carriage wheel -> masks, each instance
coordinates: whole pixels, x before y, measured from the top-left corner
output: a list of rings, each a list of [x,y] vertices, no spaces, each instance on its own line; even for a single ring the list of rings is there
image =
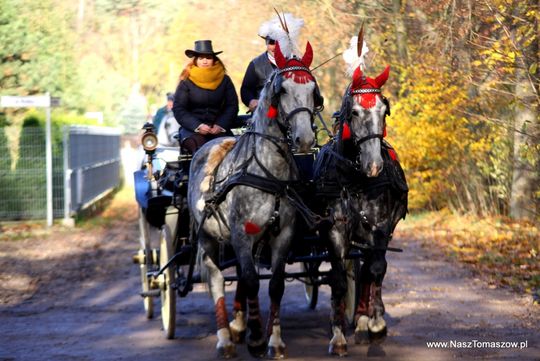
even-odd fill
[[[312,284],[316,277],[307,277],[303,279],[304,283],[304,288],[305,296],[309,309],[315,310],[318,301],[318,294],[319,284]],[[302,271],[311,274],[316,275],[318,271],[319,263],[317,262],[302,262],[301,267]]]
[[[175,334],[176,318],[176,291],[173,287],[175,280],[175,265],[170,265],[158,278],[158,283],[160,288],[161,304],[161,309],[162,323],[167,339],[173,339]],[[161,230],[160,239],[160,248],[159,263],[160,269],[166,264],[173,255],[173,240],[170,229],[168,225],[164,225]]]
[[[150,284],[150,280],[147,275],[149,270],[152,268],[152,264],[151,233],[150,226],[145,217],[141,208],[139,208],[139,214],[140,248],[137,256],[139,260],[145,259],[143,263],[139,261],[141,282],[141,290],[143,294],[147,294],[151,289]],[[152,296],[143,296],[143,301],[146,317],[149,319],[153,318],[154,311],[153,298]]]
[[[345,317],[349,325],[354,326],[354,320],[355,312],[357,308],[360,297],[361,288],[360,285],[360,274],[361,262],[359,258],[354,259],[346,261],[345,266],[347,274],[347,293],[345,297]]]

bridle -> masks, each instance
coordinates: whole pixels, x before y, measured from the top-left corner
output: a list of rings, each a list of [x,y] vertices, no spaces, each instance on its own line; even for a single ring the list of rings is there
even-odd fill
[[[293,66],[288,66],[281,69],[277,69],[273,74],[269,80],[271,84],[273,92],[272,101],[272,106],[279,110],[277,116],[281,119],[278,122],[278,126],[280,130],[285,137],[290,148],[292,147],[291,121],[294,116],[302,112],[308,112],[312,129],[316,113],[322,111],[324,100],[320,94],[319,88],[314,76],[308,67],[297,65]],[[283,81],[283,74],[293,71],[300,71],[309,74],[315,83],[315,89],[313,93],[314,101],[314,110],[307,107],[298,107],[287,113],[283,109],[280,105],[279,98],[282,93],[281,84]]]
[[[374,93],[379,94],[381,93],[381,89],[375,88],[364,88],[356,89],[351,91],[349,86],[347,94],[351,102],[354,101],[354,95]],[[379,139],[382,141],[384,134],[382,133],[374,133],[363,137],[359,139],[353,138],[353,142],[359,150],[360,145],[365,142],[372,139]],[[352,116],[352,112],[348,112],[346,120],[350,126],[350,120]],[[386,104],[386,105],[388,109],[388,104]],[[387,114],[385,113],[384,118]],[[383,100],[386,103],[388,102]]]

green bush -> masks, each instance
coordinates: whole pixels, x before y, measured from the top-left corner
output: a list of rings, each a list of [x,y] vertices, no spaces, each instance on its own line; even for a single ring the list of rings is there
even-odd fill
[[[6,218],[10,213],[11,203],[10,194],[12,190],[14,174],[11,170],[11,158],[5,133],[5,128],[0,125],[0,155],[1,153],[0,162],[0,218]]]

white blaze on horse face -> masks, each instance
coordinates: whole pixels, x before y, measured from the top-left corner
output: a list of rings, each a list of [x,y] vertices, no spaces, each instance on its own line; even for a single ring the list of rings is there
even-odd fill
[[[371,108],[367,109],[363,107],[355,101],[352,108],[351,129],[354,135],[354,138],[358,140],[371,135],[382,135],[384,130],[384,116],[386,108],[380,97],[376,97],[376,104]],[[369,177],[377,177],[383,169],[383,160],[381,154],[381,141],[378,137],[360,142],[359,146],[361,151],[360,155],[360,159],[363,171]]]
[[[305,84],[299,84],[294,82],[292,78],[284,79],[282,86],[283,89],[280,98],[281,105],[284,111],[288,114],[298,108],[306,108],[313,111],[314,107],[314,101],[313,96],[315,88],[315,83],[311,81]],[[306,111],[300,111],[294,115],[290,120],[291,132],[291,137],[295,148],[301,152],[308,152],[314,144],[315,136],[312,126],[310,113]]]

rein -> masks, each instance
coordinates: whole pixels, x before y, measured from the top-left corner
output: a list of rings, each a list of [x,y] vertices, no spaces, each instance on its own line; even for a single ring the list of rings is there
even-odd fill
[[[220,187],[214,193],[206,202],[203,219],[216,214],[223,220],[221,214],[217,208],[225,199],[227,194],[236,186],[241,185],[253,187],[267,193],[273,194],[276,198],[276,208],[273,213],[279,215],[279,197],[286,197],[307,223],[315,226],[326,219],[310,210],[304,202],[296,190],[297,185],[301,183],[297,180],[281,180],[276,178],[259,160],[255,151],[254,146],[252,146],[252,152],[249,158],[239,166],[236,172],[230,170],[225,178],[214,182],[213,187],[217,184],[222,183]],[[292,153],[288,147],[289,152],[284,152],[278,143],[286,143],[284,139],[253,131],[248,131],[242,136],[240,141],[234,149],[238,149],[236,156],[237,158],[241,149],[250,146],[242,141],[243,138],[247,139],[251,136],[260,137],[269,141],[277,147],[279,152],[285,159],[289,165],[291,165]],[[261,176],[247,171],[247,169],[254,160],[266,176]],[[276,217],[272,223],[276,221]],[[215,172],[217,172],[217,166]]]

